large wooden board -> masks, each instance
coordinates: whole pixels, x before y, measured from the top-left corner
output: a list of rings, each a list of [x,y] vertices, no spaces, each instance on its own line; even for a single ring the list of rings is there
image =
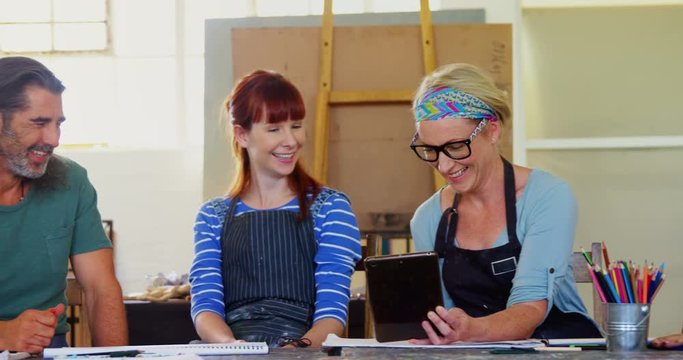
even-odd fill
[[[361,229],[372,229],[374,225],[369,214],[377,212],[412,213],[416,207],[434,192],[431,168],[416,158],[408,146],[415,129],[409,104],[367,104],[363,105],[341,105],[332,107],[330,114],[330,137],[328,167],[328,184],[350,195]],[[415,90],[423,75],[419,25],[405,26],[370,26],[336,27],[334,31],[333,70],[332,89],[345,91],[364,90]],[[295,83],[303,93],[307,110],[305,121],[309,138],[307,143],[306,164],[312,164],[312,141],[316,94],[320,69],[320,27],[272,27],[268,28],[232,28],[233,73],[235,80],[255,69],[262,68],[275,70],[283,73]],[[499,87],[512,94],[511,25],[472,24],[468,25],[434,25],[437,65],[458,62],[468,62],[481,67],[491,74]],[[511,156],[511,124],[507,124],[502,150],[507,157]]]

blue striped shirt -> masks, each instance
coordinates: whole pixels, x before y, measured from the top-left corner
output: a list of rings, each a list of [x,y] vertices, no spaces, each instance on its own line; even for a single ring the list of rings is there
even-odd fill
[[[315,274],[316,294],[315,310],[313,318],[313,322],[326,318],[333,318],[345,325],[347,316],[347,308],[350,295],[350,282],[356,263],[361,257],[360,235],[355,216],[348,201],[340,194],[332,194],[323,205],[314,220],[314,234],[318,248],[314,259],[316,266]],[[194,248],[195,256],[190,271],[191,293],[192,297],[191,312],[193,322],[201,312],[210,311],[224,317],[225,313],[220,236],[224,221],[209,200],[201,206],[194,225]],[[235,217],[256,210],[238,200],[235,210]],[[277,209],[299,212],[298,199],[293,200]],[[220,198],[228,205],[230,198]]]

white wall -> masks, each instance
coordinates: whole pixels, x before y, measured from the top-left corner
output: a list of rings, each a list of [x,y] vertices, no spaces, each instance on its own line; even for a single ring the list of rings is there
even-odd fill
[[[99,207],[103,219],[112,219],[114,223],[115,238],[114,242],[116,273],[125,293],[143,291],[148,286],[145,276],[163,272],[175,271],[179,273],[188,272],[193,256],[193,225],[197,210],[201,204],[202,162],[202,148],[189,148],[166,150],[63,150],[57,152],[76,161],[87,169],[90,180],[97,190]]]
[[[639,136],[651,136],[651,148],[573,149],[533,150],[527,153],[529,165],[545,169],[560,176],[569,182],[575,192],[579,205],[576,245],[588,248],[591,242],[606,241],[612,259],[632,260],[641,266],[645,260],[656,263],[665,262],[667,279],[653,305],[650,326],[651,337],[680,331],[683,320],[683,266],[681,234],[683,230],[683,174],[682,164],[683,146],[670,148],[658,146],[658,136],[683,136],[683,127],[679,107],[683,97],[681,65],[683,61],[683,48],[678,46],[683,29],[683,6],[649,6],[631,7],[604,6],[596,7],[533,8],[524,10],[523,85],[528,142],[540,139],[557,144],[556,139],[575,138],[600,144],[616,137],[626,139]],[[590,299],[589,288],[583,288],[584,299]]]
[[[110,2],[113,40],[111,53],[70,56],[39,56],[65,83],[64,108],[67,121],[63,126],[63,140],[67,142],[109,142],[109,148],[101,149],[63,146],[56,151],[78,162],[86,168],[99,196],[99,208],[103,218],[114,220],[116,273],[125,293],[144,291],[147,285],[146,276],[162,272],[188,273],[193,254],[193,224],[196,213],[203,200],[201,192],[203,172],[203,46],[203,36],[186,37],[185,26],[203,28],[201,16],[190,13],[192,19],[186,19],[185,2],[161,0],[115,0]],[[82,136],[86,131],[90,137]]]

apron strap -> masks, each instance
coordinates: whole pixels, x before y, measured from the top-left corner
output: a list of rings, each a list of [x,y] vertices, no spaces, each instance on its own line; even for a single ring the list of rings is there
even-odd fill
[[[517,221],[516,210],[516,194],[515,187],[516,187],[513,167],[509,161],[501,157],[504,167],[504,180],[505,200],[506,218],[508,238],[509,242],[519,242],[516,233],[516,225]]]
[[[450,239],[454,239],[457,227],[457,222],[458,218],[457,207],[460,197],[460,193],[456,193],[454,197],[452,206],[448,208],[443,212],[437,229],[437,233],[434,250],[438,253],[439,258],[443,258],[446,254],[447,250],[455,246],[453,241]]]
[[[225,247],[225,242],[224,240],[231,222],[234,217],[234,210],[236,207],[238,201],[238,197],[231,198],[230,204],[227,211],[224,216],[223,226],[222,226],[220,238],[221,245],[221,249],[222,253],[225,253],[227,249]]]

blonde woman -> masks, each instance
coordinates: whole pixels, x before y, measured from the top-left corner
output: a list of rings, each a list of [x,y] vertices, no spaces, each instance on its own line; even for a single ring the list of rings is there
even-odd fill
[[[570,264],[576,218],[576,203],[568,184],[561,179],[541,170],[513,165],[501,156],[497,146],[503,135],[503,124],[510,119],[511,112],[504,95],[480,69],[466,64],[455,64],[442,67],[424,79],[416,94],[413,107],[416,123],[416,131],[411,147],[420,160],[437,170],[448,183],[418,208],[411,222],[411,228],[417,251],[436,250],[441,258],[443,283],[445,290],[445,306],[428,313],[428,321],[422,322],[428,338],[414,341],[420,343],[443,344],[461,340],[476,341],[522,339],[530,337],[545,338],[574,338],[601,337],[599,332],[578,295]]]

